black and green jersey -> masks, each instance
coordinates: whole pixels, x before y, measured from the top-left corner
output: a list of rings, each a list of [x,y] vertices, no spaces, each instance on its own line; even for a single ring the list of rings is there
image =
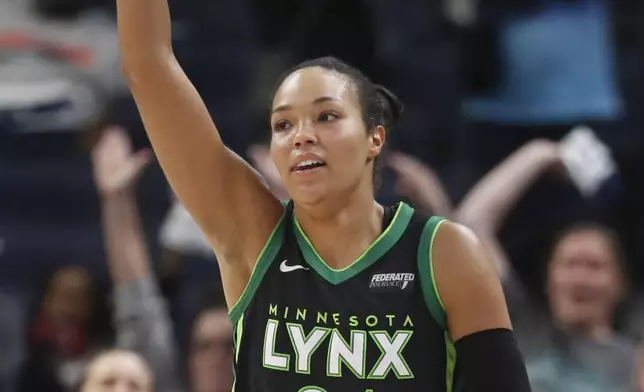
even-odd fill
[[[340,270],[330,269],[316,251],[299,224],[289,203],[282,218],[262,251],[247,287],[230,313],[234,329],[235,357],[235,392],[365,392],[412,391],[449,392],[458,390],[455,350],[446,327],[445,313],[434,283],[431,259],[433,238],[443,219],[438,217],[425,218],[404,203],[385,209],[385,228],[379,238],[352,265]]]

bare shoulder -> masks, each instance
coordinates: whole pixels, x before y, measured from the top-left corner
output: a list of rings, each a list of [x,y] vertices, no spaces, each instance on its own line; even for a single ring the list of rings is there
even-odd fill
[[[456,340],[466,335],[487,329],[502,328],[511,328],[509,317],[501,283],[489,252],[473,231],[462,225],[445,221],[436,234],[432,257],[436,285],[447,316],[448,326],[453,339]]]
[[[450,279],[456,278],[470,280],[468,279],[485,277],[489,279],[493,279],[497,275],[490,261],[488,253],[482,242],[472,230],[463,225],[451,222],[445,222],[440,227],[436,234],[432,257],[435,262],[435,268],[448,275]]]

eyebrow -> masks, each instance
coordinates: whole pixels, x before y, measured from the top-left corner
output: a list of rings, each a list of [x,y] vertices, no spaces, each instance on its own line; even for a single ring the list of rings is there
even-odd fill
[[[313,103],[311,104],[317,105],[325,102],[334,101],[340,101],[337,99],[332,97],[324,96],[322,97],[317,98],[311,102]],[[272,112],[273,113],[290,110],[292,109],[292,105],[282,105],[273,109]]]

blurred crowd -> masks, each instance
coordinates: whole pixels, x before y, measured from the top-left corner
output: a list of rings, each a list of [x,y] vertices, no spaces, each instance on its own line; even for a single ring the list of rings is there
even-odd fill
[[[207,104],[227,145],[254,165],[278,196],[287,198],[269,155],[268,109],[273,82],[281,71],[307,58],[334,55],[364,70],[376,82],[387,86],[406,103],[402,124],[390,134],[377,200],[390,205],[400,198],[426,213],[444,216],[471,227],[488,246],[502,281],[534,392],[644,392],[644,302],[641,295],[644,278],[644,72],[644,1],[640,0],[272,0],[171,0],[175,54]],[[175,200],[154,158],[120,70],[113,0],[0,0],[0,392],[229,391],[232,384],[232,334],[215,258],[189,214]]]

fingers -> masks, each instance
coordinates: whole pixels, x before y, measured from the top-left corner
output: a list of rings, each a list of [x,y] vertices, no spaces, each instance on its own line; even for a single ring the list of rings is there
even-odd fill
[[[425,165],[412,156],[399,152],[395,152],[390,154],[386,162],[391,168],[399,174],[403,174],[415,171],[421,168],[425,168]]]
[[[133,155],[133,161],[136,167],[137,167],[137,171],[141,171],[147,167],[152,161],[154,157],[154,155],[151,149],[147,148],[139,151]]]
[[[107,127],[103,130],[102,134],[97,144],[99,146],[104,145],[117,144],[115,143],[130,145],[130,140],[127,133],[125,129],[119,126],[113,125]]]
[[[265,164],[267,159],[270,159],[270,150],[267,146],[255,144],[250,146],[247,151],[248,156],[252,162],[251,162],[256,168]]]
[[[94,160],[99,159],[107,159],[108,156],[113,155],[127,155],[131,154],[132,145],[128,135],[124,128],[117,126],[108,126],[103,131],[99,139],[93,148],[91,153]]]

